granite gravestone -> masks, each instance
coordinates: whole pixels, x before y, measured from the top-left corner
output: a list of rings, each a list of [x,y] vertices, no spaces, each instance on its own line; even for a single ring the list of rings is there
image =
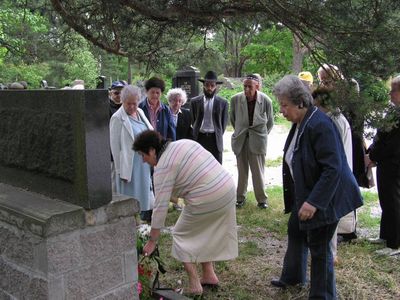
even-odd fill
[[[0,91],[0,181],[78,205],[88,209],[97,208],[111,201],[111,185],[109,155],[109,145],[107,92],[103,90],[26,90],[22,91]]]
[[[19,91],[0,91],[0,299],[61,299],[90,299],[94,300],[117,299],[139,299],[137,283],[136,217],[140,207],[137,200],[121,195],[111,195],[111,177],[109,149],[108,102],[106,90],[25,90]]]

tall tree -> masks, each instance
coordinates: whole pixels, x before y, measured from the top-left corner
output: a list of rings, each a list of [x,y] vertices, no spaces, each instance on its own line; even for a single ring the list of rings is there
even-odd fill
[[[177,0],[152,0],[148,1],[126,0],[116,2],[88,0],[51,0],[53,7],[62,17],[66,23],[94,44],[112,53],[131,56],[137,60],[147,61],[152,66],[174,54],[173,39],[188,41],[195,33],[199,33],[206,28],[211,29],[225,24],[229,20],[246,17],[250,21],[256,17],[282,24],[291,30],[304,45],[310,49],[314,59],[321,60],[325,57],[319,57],[319,49],[323,49],[329,59],[343,64],[344,71],[349,73],[358,70],[363,70],[379,76],[388,76],[399,64],[400,58],[397,54],[397,44],[392,42],[398,40],[400,33],[397,29],[400,2],[396,0],[323,0],[319,1],[301,0],[244,0],[205,0],[199,1]]]
[[[243,54],[243,50],[252,42],[254,37],[259,31],[261,27],[260,22],[256,19],[251,21],[244,19],[237,19],[235,20],[226,20],[222,29],[216,31],[216,39],[220,38],[222,41],[220,48],[221,52],[223,53],[224,59],[225,76],[234,77],[241,77],[243,72],[243,68],[249,57]]]
[[[7,59],[22,60],[26,62],[36,62],[41,54],[40,51],[41,46],[48,42],[44,37],[49,30],[49,23],[47,18],[43,16],[37,11],[32,11],[25,7],[23,7],[21,1],[4,1],[0,9],[0,46],[3,50],[4,56],[8,53],[13,54]]]

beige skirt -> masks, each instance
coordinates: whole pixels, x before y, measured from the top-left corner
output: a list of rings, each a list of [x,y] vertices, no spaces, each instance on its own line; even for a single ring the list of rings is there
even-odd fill
[[[356,219],[356,215],[353,211],[348,214],[342,217],[339,221],[337,229],[337,233],[340,234],[347,234],[352,233],[356,231],[356,225],[357,221]]]
[[[191,211],[190,207],[185,206],[172,232],[173,237],[172,256],[178,260],[184,262],[199,263],[235,259],[238,255],[238,247],[236,217],[236,211],[235,202],[233,201],[224,207],[212,212],[201,214],[196,214]]]

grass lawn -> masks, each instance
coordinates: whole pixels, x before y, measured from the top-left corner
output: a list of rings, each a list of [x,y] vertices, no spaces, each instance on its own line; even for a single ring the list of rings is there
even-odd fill
[[[238,234],[239,240],[239,256],[236,260],[216,263],[216,268],[220,281],[220,287],[218,291],[205,291],[204,299],[244,300],[269,299],[307,299],[308,292],[306,288],[301,289],[295,287],[282,290],[271,287],[270,280],[280,275],[283,257],[286,249],[286,232],[288,215],[283,215],[282,187],[269,187],[267,191],[269,198],[269,207],[266,211],[258,209],[253,194],[249,192],[247,205],[237,211]],[[340,299],[400,299],[400,259],[378,256],[373,252],[383,246],[370,245],[364,238],[360,238],[350,243],[341,243],[338,248],[339,264],[336,268],[337,290]],[[161,255],[166,265],[167,273],[160,278],[161,285],[171,287],[177,287],[178,280],[182,281],[183,288],[188,284],[186,274],[181,263],[177,261],[170,255],[171,237],[169,233],[163,233],[160,242]],[[358,212],[359,222],[358,228],[364,232],[376,232],[379,225],[379,216],[371,216],[371,209],[377,204],[377,194],[363,191],[365,206]],[[179,212],[170,210],[167,220],[167,226],[172,226],[179,216]]]

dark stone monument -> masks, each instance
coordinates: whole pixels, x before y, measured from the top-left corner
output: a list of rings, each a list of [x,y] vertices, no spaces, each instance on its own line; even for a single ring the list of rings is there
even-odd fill
[[[0,91],[0,299],[29,299],[42,300],[86,299],[90,300],[123,299],[139,300],[137,281],[136,217],[139,210],[138,200],[122,195],[111,195],[111,183],[108,103],[106,90],[18,90],[14,91]]]
[[[102,75],[97,77],[97,83],[96,88],[99,89],[106,89],[106,76],[105,76]]]
[[[181,88],[186,91],[188,98],[188,100],[198,95],[199,95],[199,85],[198,80],[200,77],[200,72],[197,68],[190,66],[177,71],[174,77],[173,78],[173,86],[174,88],[178,87]]]
[[[62,200],[90,209],[97,208],[111,201],[111,185],[109,155],[108,109],[107,94],[106,90],[35,90],[13,91],[0,91],[0,182],[6,183]]]

